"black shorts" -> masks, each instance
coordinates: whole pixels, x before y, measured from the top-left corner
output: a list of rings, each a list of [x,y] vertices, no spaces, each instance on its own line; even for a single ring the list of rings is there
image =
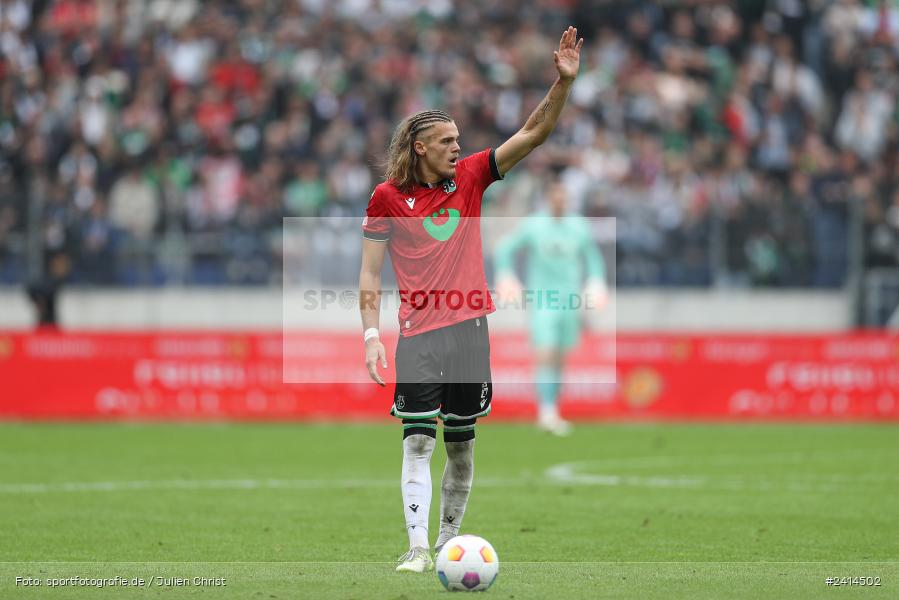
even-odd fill
[[[395,357],[397,380],[391,414],[402,419],[429,419],[439,417],[445,421],[469,419],[488,415],[491,409],[492,387],[490,360],[489,334],[486,317],[478,317],[460,323],[408,337],[400,336]]]

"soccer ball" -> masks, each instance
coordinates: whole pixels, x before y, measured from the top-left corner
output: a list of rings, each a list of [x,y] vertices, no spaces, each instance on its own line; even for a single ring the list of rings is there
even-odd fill
[[[482,538],[474,535],[462,535],[450,539],[442,548],[436,559],[436,572],[442,584],[450,591],[485,591],[493,584],[497,576],[499,563],[497,555],[491,544]]]

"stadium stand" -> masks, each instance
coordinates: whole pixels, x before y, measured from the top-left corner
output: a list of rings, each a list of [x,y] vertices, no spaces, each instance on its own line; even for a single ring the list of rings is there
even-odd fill
[[[575,22],[588,42],[570,106],[548,144],[488,196],[485,215],[522,215],[538,205],[540,185],[549,171],[561,172],[577,209],[587,216],[616,216],[618,286],[753,286],[837,288],[854,284],[863,291],[860,311],[874,315],[899,294],[899,129],[897,53],[899,18],[896,1],[593,2],[586,0],[495,1],[482,6],[445,0],[293,0],[285,3],[262,0],[0,0],[0,283],[117,285],[274,285],[280,281],[282,217],[359,216],[382,172],[381,159],[393,126],[403,115],[427,107],[441,107],[457,118],[468,153],[498,143],[519,127],[553,75],[544,58],[562,26]],[[359,230],[352,228],[333,233],[352,247]]]

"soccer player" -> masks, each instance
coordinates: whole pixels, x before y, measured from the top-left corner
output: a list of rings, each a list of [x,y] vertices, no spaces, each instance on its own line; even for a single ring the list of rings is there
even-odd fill
[[[538,426],[545,431],[558,435],[568,435],[571,426],[559,416],[557,405],[565,356],[579,342],[582,322],[581,309],[598,309],[604,306],[607,298],[604,261],[591,235],[588,221],[582,216],[566,212],[566,189],[560,181],[555,181],[546,186],[547,211],[530,216],[514,231],[497,245],[494,254],[498,293],[503,301],[522,302],[529,309],[531,338],[537,357],[536,384],[538,399]],[[526,282],[530,293],[524,297],[514,269],[516,254],[523,250],[529,255]],[[584,286],[584,265],[586,266],[587,280]]]
[[[440,528],[435,550],[459,532],[473,480],[473,457],[476,419],[489,414],[492,393],[487,315],[495,310],[485,278],[479,220],[483,191],[547,139],[557,122],[578,71],[581,45],[576,29],[571,26],[563,33],[553,60],[559,77],[519,131],[498,147],[461,158],[460,131],[451,117],[440,110],[423,111],[405,118],[394,131],[388,151],[385,181],[374,189],[363,222],[363,247],[359,289],[366,365],[373,381],[386,385],[377,367],[387,368],[386,351],[379,338],[381,269],[388,248],[400,292],[400,336],[395,354],[397,379],[391,413],[403,422],[403,451],[401,487],[410,550],[399,559],[398,571],[422,572],[433,569],[428,533],[431,492],[430,460],[436,443],[437,417],[442,418],[447,461],[441,485]]]

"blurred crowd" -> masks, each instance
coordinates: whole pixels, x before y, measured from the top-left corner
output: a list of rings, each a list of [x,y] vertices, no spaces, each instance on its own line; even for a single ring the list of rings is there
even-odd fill
[[[618,285],[841,286],[855,268],[899,265],[899,2],[850,0],[624,1],[559,0],[467,2],[420,0],[0,0],[0,283],[25,282],[36,276],[77,283],[134,285],[185,284],[267,284],[279,281],[284,253],[282,217],[329,217],[321,223],[339,223],[319,248],[301,241],[293,251],[310,256],[358,246],[359,218],[383,172],[384,153],[393,127],[404,115],[426,108],[443,108],[457,119],[465,154],[499,144],[520,127],[554,80],[552,52],[564,27],[574,23],[586,40],[578,79],[557,130],[546,144],[489,190],[485,216],[520,216],[540,206],[543,187],[552,176],[564,179],[573,208],[588,216],[617,217],[616,266]],[[612,244],[611,233],[599,226],[596,236]]]

